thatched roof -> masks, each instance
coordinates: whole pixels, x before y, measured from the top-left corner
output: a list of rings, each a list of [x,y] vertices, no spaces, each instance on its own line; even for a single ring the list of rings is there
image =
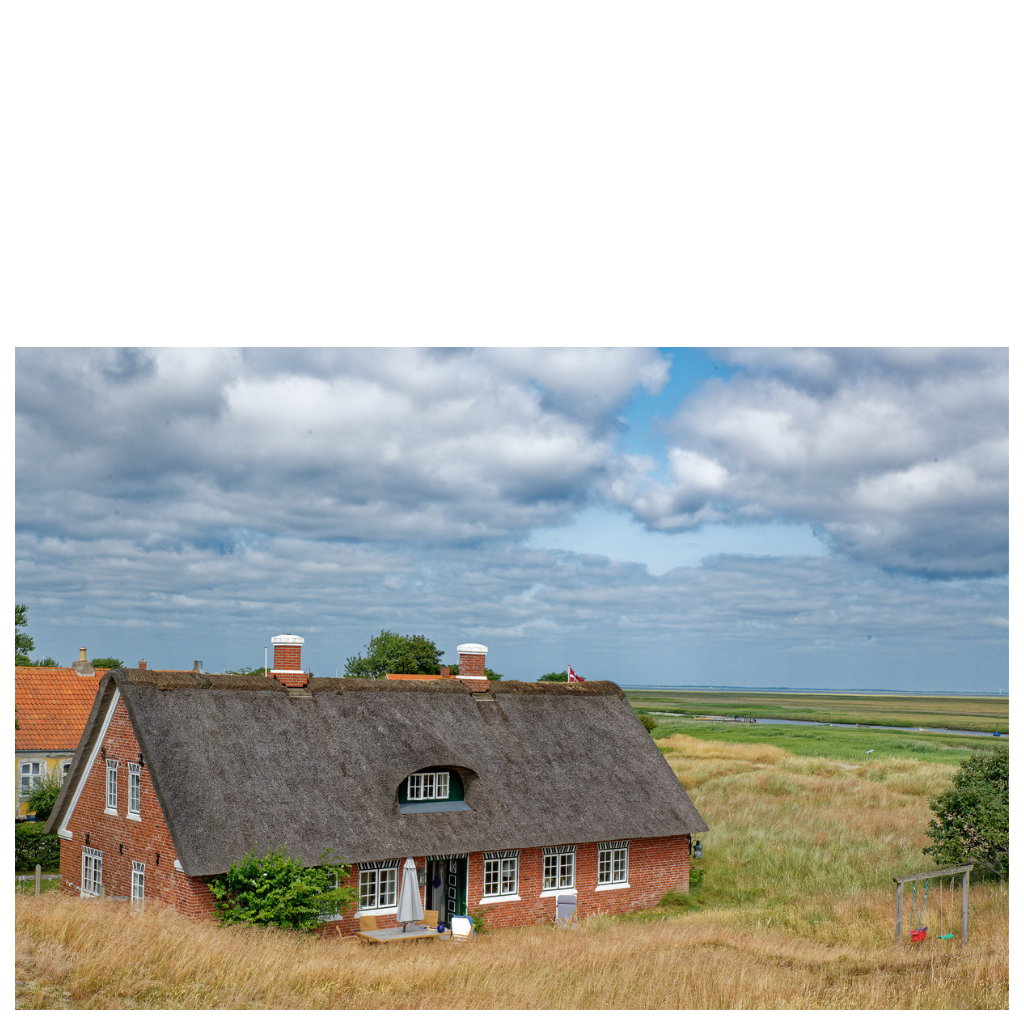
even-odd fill
[[[491,699],[476,699],[458,679],[410,680],[312,679],[306,688],[290,690],[273,679],[121,669],[105,675],[61,799],[50,818],[50,831],[60,823],[116,688],[121,692],[184,870],[189,876],[220,873],[247,851],[286,845],[289,854],[313,865],[328,847],[347,862],[455,851],[465,852],[706,832],[707,827],[618,687],[611,682],[553,683],[493,682]],[[465,782],[467,811],[403,815],[398,804],[398,786],[411,773],[437,764],[456,768]]]

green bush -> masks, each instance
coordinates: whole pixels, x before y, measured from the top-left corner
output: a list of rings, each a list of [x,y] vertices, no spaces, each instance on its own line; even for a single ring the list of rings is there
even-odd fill
[[[354,902],[356,895],[355,887],[347,883],[350,866],[332,859],[332,851],[324,851],[321,866],[303,868],[300,858],[288,858],[283,847],[279,850],[270,850],[262,857],[255,857],[255,850],[230,867],[226,874],[212,879],[208,884],[215,899],[215,912],[224,924],[235,923],[264,926],[270,925],[306,931],[312,930],[321,918],[339,913]]]
[[[974,862],[984,874],[995,875],[1002,881],[1008,875],[1009,857],[1009,747],[1005,746],[991,754],[976,754],[962,763],[953,777],[951,787],[929,804],[937,816],[928,826],[928,834],[934,844],[924,849],[940,865]]]
[[[28,822],[15,825],[15,873],[34,872],[35,866],[39,862],[44,873],[55,873],[60,871],[60,841],[57,835],[43,835],[43,825],[37,822]]]
[[[37,822],[43,822],[47,820],[55,805],[63,784],[63,773],[60,766],[51,770],[45,778],[40,780],[33,788],[26,803],[31,811],[35,814]]]
[[[649,734],[656,726],[656,720],[650,714],[644,713],[638,713],[639,719]]]

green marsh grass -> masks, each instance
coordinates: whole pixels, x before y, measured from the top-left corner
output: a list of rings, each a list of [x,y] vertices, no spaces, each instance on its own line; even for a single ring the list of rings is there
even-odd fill
[[[653,712],[661,711],[688,714],[736,715],[760,718],[773,718],[869,725],[962,729],[990,733],[997,731],[1008,733],[1009,697],[923,694],[839,694],[795,692],[675,690],[625,690],[627,699],[636,709]]]

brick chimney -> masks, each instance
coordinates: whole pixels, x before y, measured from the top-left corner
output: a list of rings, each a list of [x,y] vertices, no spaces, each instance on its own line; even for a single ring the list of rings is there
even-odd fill
[[[147,660],[140,660],[137,667],[141,670],[147,670]]]
[[[87,658],[87,647],[80,647],[80,659],[72,664],[77,674],[84,676],[94,676],[95,672],[93,665]]]
[[[304,643],[304,638],[291,634],[282,634],[272,638],[273,650],[273,669],[270,674],[287,686],[305,687],[307,681],[307,675],[301,669],[301,650]]]
[[[482,645],[470,643],[459,645],[457,649],[459,656],[459,678],[471,692],[487,692],[490,688],[490,683],[485,674],[485,661],[488,648]]]

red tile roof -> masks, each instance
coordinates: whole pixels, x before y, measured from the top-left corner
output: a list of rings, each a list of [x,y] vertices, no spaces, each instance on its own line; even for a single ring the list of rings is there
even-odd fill
[[[15,667],[15,701],[19,726],[15,733],[15,750],[75,750],[77,746],[97,692],[99,682],[107,670],[97,668],[93,677],[81,676],[72,668]]]

